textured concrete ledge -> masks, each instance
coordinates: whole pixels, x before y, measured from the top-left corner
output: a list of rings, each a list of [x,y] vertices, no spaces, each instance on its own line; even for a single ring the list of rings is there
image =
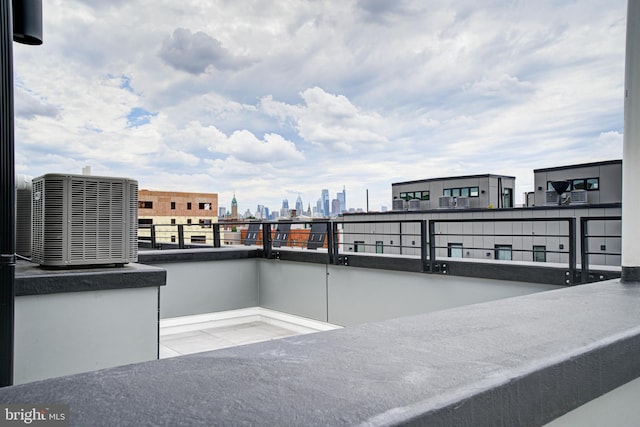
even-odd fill
[[[256,247],[237,247],[231,248],[223,247],[221,248],[178,249],[140,251],[138,255],[138,262],[146,264],[152,264],[172,262],[228,260],[239,259],[256,258],[258,250]]]
[[[105,290],[165,286],[166,282],[166,273],[164,269],[132,263],[121,267],[104,267],[61,269],[44,269],[35,264],[24,261],[18,261],[16,265],[16,278],[15,282],[16,296],[37,295],[57,293]]]
[[[362,425],[531,426],[542,425],[596,397],[640,376],[640,286],[625,286],[616,281],[572,287],[427,314],[194,355],[132,365],[0,389],[0,403],[29,403],[70,404],[72,425]]]

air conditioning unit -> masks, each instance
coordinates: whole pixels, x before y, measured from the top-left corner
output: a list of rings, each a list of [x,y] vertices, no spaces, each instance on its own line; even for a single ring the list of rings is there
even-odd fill
[[[137,236],[138,181],[125,178],[103,177],[80,175],[48,174],[34,179],[32,183],[32,203],[33,215],[32,238],[32,261],[45,266],[68,266],[113,264],[120,265],[130,262],[136,262],[138,257]]]
[[[443,196],[439,197],[439,208],[444,209],[453,208],[454,206],[454,198],[451,196]]]
[[[575,191],[571,191],[571,204],[586,204],[587,202],[587,191],[585,190],[573,190]]]
[[[413,199],[408,201],[408,211],[419,211],[421,208],[421,200],[417,199]]]
[[[394,199],[392,203],[392,210],[395,211],[403,211],[407,209],[406,202],[404,199]]]
[[[17,175],[15,183],[16,209],[16,253],[27,258],[31,257],[31,228],[32,220],[31,216],[32,182],[30,178],[23,175]]]
[[[470,201],[468,197],[457,197],[455,203],[456,208],[459,209],[468,209],[470,206]]]
[[[547,190],[545,194],[545,205],[558,205],[558,197],[559,197],[558,193],[554,190]]]

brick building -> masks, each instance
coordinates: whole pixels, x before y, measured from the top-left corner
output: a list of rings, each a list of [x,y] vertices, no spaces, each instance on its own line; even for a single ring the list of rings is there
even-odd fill
[[[139,190],[138,200],[139,236],[143,238],[150,238],[150,227],[154,224],[157,240],[169,242],[175,241],[177,237],[177,225],[185,225],[185,238],[192,243],[210,243],[212,236],[210,232],[206,232],[202,229],[210,229],[212,223],[217,222],[218,204],[218,193],[199,193],[143,190]]]

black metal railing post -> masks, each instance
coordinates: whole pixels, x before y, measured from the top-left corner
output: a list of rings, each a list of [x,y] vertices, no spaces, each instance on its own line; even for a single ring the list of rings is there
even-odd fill
[[[214,248],[219,248],[221,247],[220,234],[220,223],[216,223],[212,225],[213,229],[213,244]]]
[[[589,274],[588,255],[588,218],[584,217],[580,217],[580,248],[581,270],[581,283],[586,284],[588,281]]]
[[[428,220],[428,228],[429,232],[428,236],[429,248],[429,272],[434,273],[435,270],[436,254],[435,229],[436,221],[432,220]]]
[[[428,265],[429,239],[429,235],[428,220],[420,220],[421,240],[421,253],[422,271],[425,272],[430,270],[430,266]]]
[[[12,33],[12,2],[8,0],[0,0],[0,71],[1,75],[0,88],[0,120],[2,124],[0,131],[0,206],[1,210],[0,215],[0,387],[11,385],[13,380],[14,326],[15,270],[15,176],[14,149],[13,72]]]
[[[183,224],[179,224],[178,227],[178,245],[179,249],[183,249],[185,248],[184,233],[184,226]]]
[[[264,258],[271,259],[272,249],[271,226],[271,224],[263,222],[262,224],[263,244],[263,250]]]
[[[157,243],[156,226],[155,224],[151,224],[149,228],[150,228],[150,232],[151,246],[153,249],[157,248]]]
[[[569,234],[569,281],[567,284],[571,285],[575,284],[576,266],[576,260],[577,256],[576,251],[576,218],[568,218]]]
[[[337,223],[331,221],[326,222],[327,228],[326,235],[327,233],[327,240],[328,262],[330,264],[337,264],[337,253],[335,245],[334,247],[335,237],[335,233],[337,229]]]

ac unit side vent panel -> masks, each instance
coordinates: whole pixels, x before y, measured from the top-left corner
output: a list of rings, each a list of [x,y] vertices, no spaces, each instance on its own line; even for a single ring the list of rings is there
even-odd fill
[[[33,180],[34,189],[33,202],[34,209],[33,232],[33,260],[43,265],[59,266],[105,264],[121,264],[137,261],[137,221],[132,221],[131,211],[135,209],[137,214],[137,182],[128,179],[77,175],[60,175],[50,174]]]

